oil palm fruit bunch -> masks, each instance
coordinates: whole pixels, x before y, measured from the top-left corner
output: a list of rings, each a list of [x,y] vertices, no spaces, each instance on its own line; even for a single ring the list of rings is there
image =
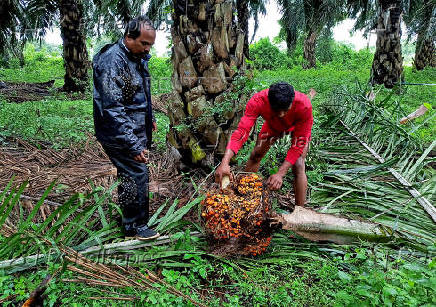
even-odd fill
[[[265,251],[270,243],[271,237],[271,231],[268,221],[268,217],[271,210],[267,191],[264,186],[262,177],[254,173],[238,175],[232,184],[227,188],[222,190],[216,189],[209,190],[206,194],[206,198],[202,202],[202,217],[204,222],[204,226],[211,245],[219,254],[238,255],[258,255]]]

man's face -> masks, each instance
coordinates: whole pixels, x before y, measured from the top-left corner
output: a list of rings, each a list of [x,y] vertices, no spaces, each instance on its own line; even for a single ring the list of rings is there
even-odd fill
[[[276,117],[283,118],[291,108],[292,105],[290,105],[288,109],[284,110],[273,110],[272,108],[272,113],[274,117]]]
[[[142,25],[140,35],[135,39],[129,37],[125,37],[125,44],[132,54],[140,58],[144,58],[149,53],[152,46],[154,45],[156,36],[156,31],[150,27],[146,25]]]

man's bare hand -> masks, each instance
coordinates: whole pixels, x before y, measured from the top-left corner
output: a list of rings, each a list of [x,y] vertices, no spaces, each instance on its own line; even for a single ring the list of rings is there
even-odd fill
[[[215,181],[221,185],[223,177],[225,176],[229,176],[229,178],[232,178],[229,164],[223,163],[221,163],[219,167],[216,169],[215,174]]]
[[[267,184],[270,190],[276,190],[280,189],[283,183],[283,176],[277,173],[270,176],[267,181]]]
[[[148,163],[149,159],[149,151],[146,149],[144,149],[140,154],[134,157],[134,160],[138,162],[144,163]]]
[[[158,123],[154,122],[152,124],[153,128],[152,126],[152,131],[155,132],[158,130],[157,124]]]

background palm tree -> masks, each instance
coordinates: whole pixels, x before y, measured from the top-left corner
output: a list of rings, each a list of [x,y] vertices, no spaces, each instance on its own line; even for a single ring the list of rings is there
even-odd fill
[[[294,6],[287,0],[280,0],[279,3],[282,13],[282,17],[279,21],[281,28],[279,36],[286,41],[288,55],[292,55],[295,49],[297,42],[299,36],[303,34],[302,28],[304,27],[304,18],[302,18],[304,15],[303,9],[302,2],[298,6]]]
[[[8,55],[15,56],[20,59],[20,64],[23,65],[24,63],[24,59],[22,55],[22,49],[20,48],[22,44],[17,44],[17,33],[22,34],[22,22],[19,21],[23,19],[24,13],[24,2],[20,0],[5,0],[0,3],[0,16],[2,16],[0,20],[0,57],[8,58]]]
[[[89,65],[86,44],[86,39],[84,31],[83,15],[83,8],[81,0],[60,0],[58,6],[60,17],[60,22],[61,34],[63,42],[63,54],[65,71],[64,84],[63,90],[69,92],[84,92],[88,84],[88,73],[87,73]]]
[[[47,29],[58,23],[61,31],[61,35],[63,42],[63,53],[65,73],[63,90],[69,92],[84,92],[88,84],[88,75],[87,71],[89,66],[88,55],[86,47],[84,10],[82,0],[31,0],[26,3],[25,11],[26,27],[31,31],[26,31],[28,38],[33,39],[37,38],[41,39],[46,33]]]
[[[435,45],[436,25],[436,1],[431,1],[417,0],[415,1],[411,1],[406,8],[406,12],[404,18],[408,31],[409,38],[413,35],[417,35],[415,53],[414,66],[417,70],[421,70],[427,66],[436,67]]]
[[[72,92],[84,92],[88,85],[88,77],[89,61],[86,43],[86,37],[96,34],[99,39],[103,34],[112,37],[119,37],[123,32],[124,26],[131,18],[140,14],[142,1],[123,0],[119,1],[107,0],[95,0],[91,2],[79,0],[4,0],[0,5],[0,11],[2,18],[0,22],[0,56],[9,53],[21,59],[23,63],[22,51],[27,40],[42,40],[49,29],[55,26],[59,26],[63,43],[63,55],[65,71],[63,91]],[[16,48],[18,42],[20,48]]]
[[[331,28],[339,21],[345,19],[346,15],[345,1],[339,0],[279,0],[278,2],[281,8],[283,14],[280,22],[286,34],[286,40],[288,52],[292,52],[300,35],[305,35],[304,44],[303,57],[305,61],[302,66],[305,68],[311,68],[316,66],[315,51],[317,40],[322,30],[326,27]]]
[[[263,0],[250,0],[249,3],[248,9],[250,13],[250,17],[252,17],[254,21],[253,33],[251,35],[250,43],[253,43],[256,34],[258,29],[259,23],[259,16],[262,15],[266,15],[267,11],[266,10],[266,5],[267,1]],[[248,30],[248,24],[246,29],[244,23],[241,24],[241,25],[241,29],[243,29],[248,36],[249,31]],[[238,15],[239,13],[239,8],[238,10]]]
[[[401,46],[401,29],[402,11],[401,0],[384,0],[379,2],[378,14],[376,50],[371,70],[371,84],[384,84],[386,88],[390,88],[401,81],[403,69],[403,60]]]
[[[403,60],[401,46],[401,23],[405,5],[401,0],[349,0],[348,3],[350,17],[356,18],[355,29],[364,29],[366,33],[376,29],[377,35],[376,50],[373,61],[371,71],[371,84],[384,84],[388,89],[401,82],[403,67]]]

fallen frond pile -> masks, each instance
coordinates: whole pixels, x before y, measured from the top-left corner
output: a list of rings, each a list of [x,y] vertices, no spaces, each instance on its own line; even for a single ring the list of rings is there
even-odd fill
[[[14,177],[14,184],[28,183],[20,196],[22,206],[26,212],[30,212],[39,200],[48,186],[56,182],[50,194],[46,197],[38,215],[43,220],[74,194],[78,192],[85,194],[90,193],[97,187],[108,189],[115,183],[117,171],[98,142],[91,136],[85,144],[73,146],[60,150],[56,150],[42,143],[32,144],[19,138],[9,139],[0,148],[0,193],[7,187],[10,180]],[[150,174],[150,191],[156,193],[151,202],[151,208],[159,207],[164,199],[181,198],[181,195],[188,195],[191,190],[189,185],[184,185],[170,155],[151,151],[149,168]],[[20,214],[19,210],[14,210],[8,218],[12,224],[16,224]],[[113,194],[114,200],[116,202],[116,193]]]
[[[25,193],[26,195],[39,198],[47,187],[55,180],[58,185],[56,191],[56,195],[51,195],[51,200],[62,202],[69,198],[75,192],[80,192],[84,193],[92,190],[90,180],[97,186],[109,187],[115,180],[116,174],[116,170],[105,154],[101,146],[92,139],[90,139],[82,146],[71,146],[70,148],[59,150],[55,150],[41,143],[37,146],[18,138],[13,140],[6,146],[0,147],[0,188],[4,188],[13,176],[16,182],[20,183],[26,181],[30,181]]]
[[[47,96],[49,96],[53,94],[55,90],[53,87],[55,80],[49,80],[51,81],[40,83],[14,82],[0,82],[0,95],[4,96],[7,101],[11,102],[20,103],[28,101],[33,101],[40,100]]]
[[[318,212],[336,214],[353,219],[365,219],[370,222],[389,227],[411,242],[417,243],[416,248],[432,250],[435,240],[436,224],[428,213],[418,201],[418,198],[424,198],[434,205],[436,198],[436,173],[432,164],[436,159],[430,154],[435,144],[424,144],[403,126],[397,123],[402,114],[400,101],[392,100],[390,96],[368,99],[365,93],[369,91],[359,85],[355,87],[339,88],[323,107],[322,112],[328,116],[322,124],[312,143],[312,150],[309,158],[317,157],[318,163],[326,164],[327,168],[323,175],[323,180],[313,184],[310,192],[311,206],[317,208]],[[408,182],[398,180],[393,174],[393,170]],[[411,194],[411,188],[415,189],[421,196]]]
[[[80,275],[73,279],[62,279],[66,282],[77,282],[86,284],[93,287],[126,288],[134,289],[140,293],[151,289],[164,290],[169,293],[180,297],[196,306],[206,306],[167,283],[151,271],[145,268],[141,268],[146,272],[143,273],[129,266],[124,267],[116,264],[111,265],[107,264],[99,263],[84,256],[68,247],[57,246],[65,255],[65,259],[73,264],[66,267],[70,270]],[[126,300],[134,300],[130,297],[103,297],[99,299]]]
[[[0,147],[0,191],[6,186],[13,176],[18,183],[30,181],[24,194],[38,199],[49,185],[55,180],[58,185],[55,190],[56,194],[50,195],[49,199],[61,203],[77,192],[88,193],[93,190],[93,186],[109,187],[115,182],[117,171],[105,153],[103,149],[94,137],[90,137],[83,146],[75,145],[68,148],[56,150],[41,143],[35,145],[18,138],[13,139]],[[178,177],[172,158],[169,154],[150,151],[150,190],[169,196],[173,190],[174,182],[181,182],[173,179]]]

